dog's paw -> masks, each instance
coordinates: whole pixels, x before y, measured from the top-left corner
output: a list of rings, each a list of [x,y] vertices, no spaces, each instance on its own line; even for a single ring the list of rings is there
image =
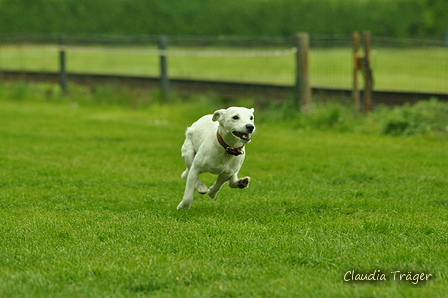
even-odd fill
[[[190,208],[191,204],[187,204],[183,202],[182,202],[177,206],[177,210],[188,209]]]
[[[237,183],[237,187],[241,189],[249,187],[250,177],[245,177],[240,179],[239,179]]]
[[[208,193],[208,188],[205,184],[201,183],[198,183],[196,187],[199,193],[203,195]]]
[[[207,193],[208,195],[211,199],[215,199],[217,195],[217,193],[215,192],[211,192],[210,189]]]

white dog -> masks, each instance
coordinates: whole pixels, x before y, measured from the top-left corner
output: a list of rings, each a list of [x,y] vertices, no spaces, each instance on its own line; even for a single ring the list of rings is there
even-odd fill
[[[189,208],[193,200],[194,189],[196,188],[200,194],[208,194],[213,200],[224,183],[228,181],[231,188],[244,188],[249,187],[250,177],[246,177],[239,179],[237,176],[245,158],[245,154],[243,150],[244,145],[251,141],[251,135],[255,130],[253,109],[237,107],[231,107],[227,109],[222,109],[215,111],[213,115],[208,115],[204,116],[197,121],[190,127],[186,130],[186,139],[182,147],[181,151],[187,167],[181,176],[186,182],[186,186],[182,201],[178,205],[177,209]],[[199,174],[207,172],[218,175],[217,180],[210,189],[199,180]]]

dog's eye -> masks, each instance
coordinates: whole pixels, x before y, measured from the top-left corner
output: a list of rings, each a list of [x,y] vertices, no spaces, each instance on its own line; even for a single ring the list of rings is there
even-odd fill
[[[239,116],[233,116],[232,119],[237,120],[239,119]]]
[[[251,115],[250,120],[253,120],[255,118],[252,116]]]

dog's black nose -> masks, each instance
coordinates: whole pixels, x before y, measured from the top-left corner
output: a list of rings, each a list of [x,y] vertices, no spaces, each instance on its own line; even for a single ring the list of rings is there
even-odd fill
[[[246,127],[248,133],[252,133],[254,130],[254,126],[251,124],[247,124]]]

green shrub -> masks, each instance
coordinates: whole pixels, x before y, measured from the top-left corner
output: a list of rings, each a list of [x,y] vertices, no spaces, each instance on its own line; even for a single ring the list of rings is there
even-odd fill
[[[427,101],[421,101],[413,105],[398,106],[393,108],[385,107],[379,107],[367,117],[355,117],[352,106],[350,102],[333,101],[323,102],[316,101],[309,109],[298,111],[292,100],[282,102],[252,98],[226,99],[214,94],[196,95],[185,98],[173,94],[168,101],[164,99],[161,92],[130,88],[123,86],[100,85],[95,87],[87,87],[74,84],[69,85],[70,92],[64,96],[57,85],[45,83],[28,83],[24,82],[14,83],[0,81],[0,97],[18,101],[29,101],[40,102],[51,101],[68,102],[75,106],[82,105],[117,105],[135,109],[161,105],[165,103],[182,104],[187,101],[191,109],[190,113],[198,117],[223,107],[230,106],[244,106],[256,108],[257,123],[277,123],[300,130],[320,130],[353,131],[363,133],[377,133],[395,136],[406,136],[418,134],[434,134],[448,135],[448,102],[440,101],[434,98]]]
[[[448,103],[440,101],[436,99],[432,99],[428,101],[421,101],[414,105],[405,105],[400,107],[396,107],[392,109],[381,109],[376,113],[372,117],[379,121],[381,125],[381,133],[390,135],[401,136],[405,136],[418,134],[435,133],[448,133]]]
[[[354,31],[369,29],[377,36],[412,37],[432,37],[441,38],[448,25],[446,0],[312,0],[253,0],[249,1],[227,0],[204,1],[200,0],[135,0],[131,1],[119,0],[54,0],[16,1],[0,1],[0,33],[6,34],[15,33],[62,33],[149,35],[197,35],[290,36],[297,32],[308,32],[312,34],[350,34]]]
[[[290,100],[286,102],[267,102],[257,110],[257,122],[267,122],[282,123],[289,127],[293,127],[300,130],[325,130],[334,129],[340,131],[351,131],[359,121],[355,119],[350,104],[335,101],[323,102],[316,102],[309,108],[298,111],[296,107]]]

